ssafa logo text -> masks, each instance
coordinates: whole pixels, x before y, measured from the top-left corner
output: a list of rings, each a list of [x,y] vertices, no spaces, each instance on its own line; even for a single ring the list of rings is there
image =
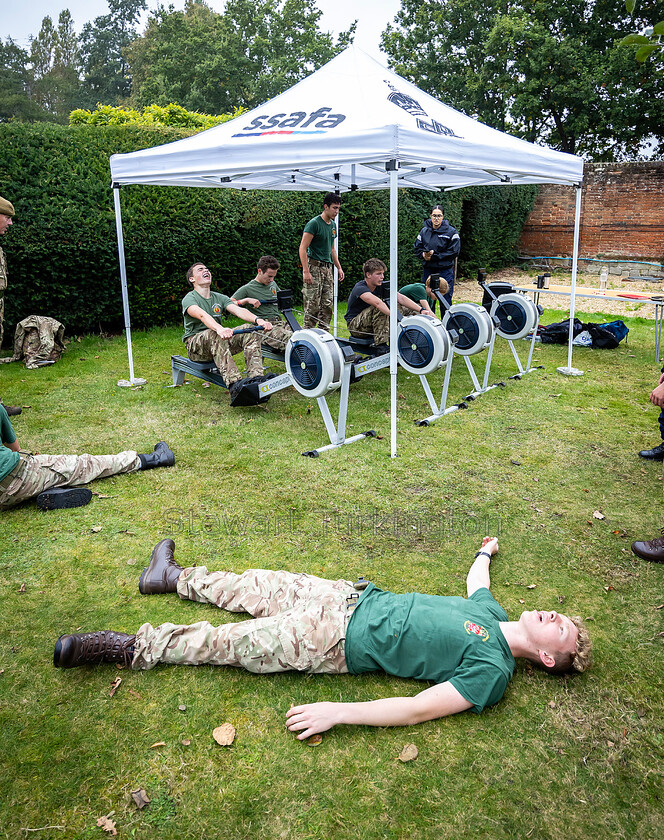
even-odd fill
[[[255,118],[237,134],[231,135],[235,137],[252,137],[277,134],[321,134],[336,127],[346,119],[346,114],[331,114],[331,107],[321,107],[311,113],[296,111],[289,114],[279,113],[272,115],[260,115]]]
[[[473,634],[479,636],[482,641],[487,641],[489,638],[489,632],[485,628],[480,625],[470,621],[467,619],[464,623],[464,627],[466,631],[469,635]]]

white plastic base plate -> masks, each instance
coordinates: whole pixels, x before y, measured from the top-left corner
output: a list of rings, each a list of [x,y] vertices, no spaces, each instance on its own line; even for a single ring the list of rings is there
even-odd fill
[[[124,379],[119,380],[116,384],[120,387],[134,387],[147,384],[147,380],[143,378],[135,378],[131,381]]]
[[[573,367],[558,367],[557,372],[563,375],[570,376],[580,376],[584,375],[584,371]]]

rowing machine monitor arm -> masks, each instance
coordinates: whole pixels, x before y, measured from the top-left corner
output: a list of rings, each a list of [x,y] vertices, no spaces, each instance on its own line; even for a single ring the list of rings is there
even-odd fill
[[[486,294],[495,301],[498,302],[498,298],[490,287],[486,282],[487,276],[487,271],[483,268],[479,268],[477,276],[477,282]],[[494,326],[496,329],[500,328],[501,324],[497,314],[491,315]]]
[[[440,291],[440,275],[436,274],[433,274],[428,277],[429,285],[431,291],[440,303],[441,307],[441,316],[444,310],[447,311],[450,309],[451,305]],[[459,334],[455,328],[452,326],[447,330],[453,345],[457,344],[459,340]]]
[[[302,329],[301,325],[296,320],[292,310],[293,298],[292,290],[286,289],[277,291],[277,303],[279,310],[283,316],[291,330],[295,332]]]

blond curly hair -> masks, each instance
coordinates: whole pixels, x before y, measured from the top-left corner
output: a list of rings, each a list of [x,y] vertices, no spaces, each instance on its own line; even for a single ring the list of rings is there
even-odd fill
[[[554,666],[543,669],[549,672],[557,674],[574,673],[580,673],[585,671],[591,664],[592,652],[592,643],[587,628],[580,616],[567,616],[570,620],[577,628],[578,632],[575,650],[573,653],[568,653],[557,655]]]

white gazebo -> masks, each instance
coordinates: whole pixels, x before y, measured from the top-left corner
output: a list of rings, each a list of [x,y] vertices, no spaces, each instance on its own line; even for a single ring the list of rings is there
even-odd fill
[[[398,278],[397,229],[398,187],[418,188],[433,191],[477,185],[560,183],[576,186],[576,197],[570,318],[574,315],[583,161],[577,157],[538,146],[492,129],[436,100],[352,45],[311,75],[277,97],[239,117],[191,137],[157,147],[111,157],[111,163],[131,383],[134,378],[119,191],[120,186],[137,184],[223,188],[315,191],[319,192],[390,189],[390,294],[396,296]],[[391,300],[391,455],[396,456],[396,304]],[[568,365],[571,371],[572,337],[570,333]]]

